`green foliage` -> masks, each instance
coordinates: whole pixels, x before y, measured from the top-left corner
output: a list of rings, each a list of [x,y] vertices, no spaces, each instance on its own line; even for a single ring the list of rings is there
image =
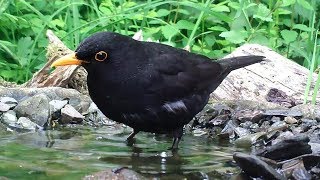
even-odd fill
[[[45,62],[45,50],[47,42],[44,32],[48,29],[52,29],[73,50],[81,40],[95,32],[105,30],[117,32],[131,36],[137,31],[143,30],[145,40],[149,38],[177,47],[182,48],[189,45],[193,52],[200,53],[213,58],[220,58],[229,53],[237,47],[245,43],[258,43],[267,46],[309,68],[313,72],[319,64],[319,41],[316,37],[316,31],[319,27],[317,8],[320,4],[319,1],[293,0],[262,0],[258,1],[252,0],[165,0],[144,1],[140,0],[65,0],[49,1],[35,0],[31,1],[21,0],[0,0],[0,76],[7,80],[22,83],[30,78],[35,71],[42,67]]]

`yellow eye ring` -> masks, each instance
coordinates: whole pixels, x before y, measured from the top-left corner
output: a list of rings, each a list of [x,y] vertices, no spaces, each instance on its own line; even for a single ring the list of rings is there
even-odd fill
[[[98,51],[100,52],[96,53],[95,58],[95,60],[102,62],[103,61],[108,57],[106,52],[104,51]]]

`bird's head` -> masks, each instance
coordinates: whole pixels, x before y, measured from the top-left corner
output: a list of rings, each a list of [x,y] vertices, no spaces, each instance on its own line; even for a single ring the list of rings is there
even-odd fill
[[[112,56],[112,52],[113,52],[121,46],[121,42],[126,42],[128,37],[116,33],[108,32],[99,32],[83,40],[74,52],[60,58],[52,63],[51,67],[70,65],[81,65],[85,67],[85,68],[91,66],[96,65],[100,65],[108,63],[108,62]]]

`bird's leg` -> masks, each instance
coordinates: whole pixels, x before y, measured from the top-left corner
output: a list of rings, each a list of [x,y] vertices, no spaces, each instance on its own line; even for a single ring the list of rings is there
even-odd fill
[[[183,127],[179,128],[173,131],[173,143],[171,148],[168,149],[173,151],[178,149],[178,145],[180,141],[183,134]]]
[[[131,141],[138,132],[139,134],[139,130],[137,130],[133,129],[133,132],[127,137],[126,141]]]

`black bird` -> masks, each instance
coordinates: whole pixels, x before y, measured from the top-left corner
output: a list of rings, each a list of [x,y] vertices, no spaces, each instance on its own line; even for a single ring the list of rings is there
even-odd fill
[[[113,120],[127,125],[133,128],[133,131],[126,140],[132,139],[139,131],[143,131],[155,133],[173,133],[174,140],[171,149],[176,149],[183,134],[183,126],[192,120],[197,113],[202,110],[208,101],[210,93],[214,91],[228,74],[233,70],[262,61],[264,56],[247,56],[227,58],[222,60],[214,61],[207,57],[158,43],[137,41],[129,37],[111,32],[99,32],[83,40],[74,53],[63,57],[54,62],[51,66],[75,65],[73,64],[81,65],[88,71],[87,83],[90,96],[102,112],[109,118]]]

